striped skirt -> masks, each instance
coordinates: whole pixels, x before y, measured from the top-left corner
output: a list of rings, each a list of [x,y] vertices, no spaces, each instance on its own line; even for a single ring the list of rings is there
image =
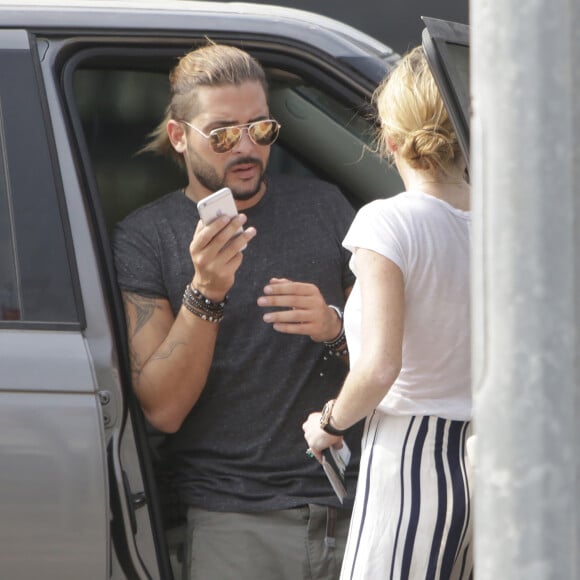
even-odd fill
[[[360,471],[353,513],[340,580],[432,580],[467,580],[473,577],[472,544],[471,470],[466,457],[466,440],[471,434],[471,423],[426,416],[395,416],[376,411],[367,420],[363,438]]]

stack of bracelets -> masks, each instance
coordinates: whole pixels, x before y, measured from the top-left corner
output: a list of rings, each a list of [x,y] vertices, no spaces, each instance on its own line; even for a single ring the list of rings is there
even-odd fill
[[[330,355],[339,357],[348,355],[348,350],[344,328],[343,326],[340,333],[334,340],[330,341],[325,341],[324,343],[327,348]]]
[[[343,323],[340,332],[336,338],[331,341],[324,341],[324,343],[327,348],[330,355],[338,357],[346,356],[349,354],[347,344],[345,332]],[[329,305],[337,314],[342,324],[343,318],[343,313],[337,306]]]
[[[217,324],[224,318],[224,308],[227,301],[227,296],[223,301],[217,302],[211,300],[207,298],[198,290],[192,287],[188,284],[185,289],[183,297],[183,304],[190,312],[204,320]]]

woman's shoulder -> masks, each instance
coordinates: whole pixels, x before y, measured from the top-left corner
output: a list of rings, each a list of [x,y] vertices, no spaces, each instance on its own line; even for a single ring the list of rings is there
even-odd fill
[[[368,202],[359,209],[358,215],[367,218],[383,218],[395,213],[403,212],[413,207],[413,200],[409,198],[407,192],[402,192],[387,198],[381,198]]]
[[[377,215],[381,216],[398,215],[418,218],[421,216],[427,216],[444,208],[450,208],[449,204],[430,195],[415,191],[405,191],[391,197],[382,199],[373,200],[361,208],[360,212],[369,215]],[[460,213],[468,214],[470,212],[462,212],[459,210],[454,210]]]

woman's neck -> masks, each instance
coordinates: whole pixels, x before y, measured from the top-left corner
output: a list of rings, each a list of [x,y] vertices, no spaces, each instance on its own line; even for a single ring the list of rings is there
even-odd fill
[[[464,173],[462,168],[454,168],[448,172],[441,171],[427,171],[415,169],[406,164],[397,163],[397,165],[405,186],[408,191],[417,190],[442,200],[459,209],[466,211],[470,209],[470,187],[464,177]]]

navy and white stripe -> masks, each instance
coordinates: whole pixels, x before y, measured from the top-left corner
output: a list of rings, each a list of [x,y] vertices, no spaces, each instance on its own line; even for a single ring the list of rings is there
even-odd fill
[[[341,576],[341,580],[373,580],[377,579],[402,580],[469,580],[472,576],[471,511],[470,467],[467,462],[465,442],[471,431],[471,423],[426,416],[392,416],[376,411],[366,422],[357,494]]]

